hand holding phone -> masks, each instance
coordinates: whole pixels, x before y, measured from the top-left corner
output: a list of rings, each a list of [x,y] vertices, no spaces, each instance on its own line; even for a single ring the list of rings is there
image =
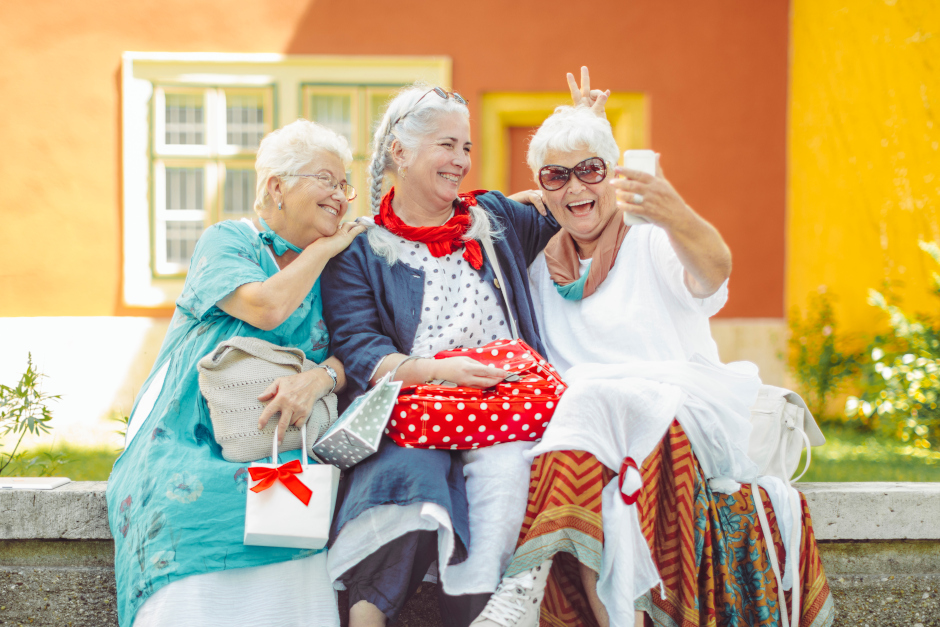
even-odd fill
[[[624,153],[623,163],[625,168],[640,171],[656,177],[657,161],[657,157],[655,152],[651,150],[638,150],[626,150]],[[631,213],[628,211],[624,213],[623,219],[625,224],[630,225],[646,224],[649,221],[640,216]]]

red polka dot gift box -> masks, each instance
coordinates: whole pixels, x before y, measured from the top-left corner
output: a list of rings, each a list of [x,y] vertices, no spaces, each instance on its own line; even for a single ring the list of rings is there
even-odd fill
[[[403,387],[385,431],[396,444],[404,447],[434,449],[472,449],[506,442],[537,440],[541,438],[566,386],[556,371],[543,357],[521,340],[497,340],[482,347],[451,350],[438,353],[434,358],[469,357],[486,365],[496,366],[513,374],[493,388],[482,389],[432,384]]]

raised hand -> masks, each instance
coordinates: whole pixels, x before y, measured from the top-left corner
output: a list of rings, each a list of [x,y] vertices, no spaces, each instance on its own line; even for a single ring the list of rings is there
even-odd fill
[[[567,73],[567,79],[573,102],[573,106],[588,106],[597,116],[606,118],[606,113],[604,107],[607,100],[610,95],[610,90],[604,91],[591,89],[589,73],[587,66],[582,66],[581,71],[581,85],[579,86],[572,73]]]
[[[695,214],[665,177],[657,158],[657,176],[619,166],[615,167],[615,177],[610,179],[610,183],[616,190],[616,203],[618,209],[639,216],[656,225],[668,229]]]
[[[358,235],[366,230],[365,226],[354,221],[342,222],[332,236],[322,238],[318,241],[320,246],[325,246],[331,258],[346,249]]]
[[[533,206],[543,216],[547,216],[548,212],[540,190],[539,189],[519,191],[507,197],[517,202]]]

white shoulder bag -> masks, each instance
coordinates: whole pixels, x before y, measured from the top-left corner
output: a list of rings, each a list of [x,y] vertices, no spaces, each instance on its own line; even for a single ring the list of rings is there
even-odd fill
[[[751,410],[752,433],[750,437],[748,455],[759,467],[759,474],[778,477],[788,484],[792,521],[789,560],[795,557],[791,597],[791,607],[789,613],[786,606],[781,572],[759,488],[756,483],[750,484],[758,516],[767,547],[768,557],[776,579],[782,624],[798,627],[800,619],[799,542],[802,521],[800,500],[795,489],[789,486],[803,476],[809,467],[811,459],[811,447],[825,444],[825,438],[802,398],[794,392],[774,386],[762,385],[757,400]],[[790,479],[796,471],[804,447],[808,455],[803,470],[795,479]]]

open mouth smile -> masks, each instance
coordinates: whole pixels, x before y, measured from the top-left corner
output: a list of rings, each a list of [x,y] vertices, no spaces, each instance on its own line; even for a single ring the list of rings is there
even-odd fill
[[[590,215],[595,205],[595,201],[591,200],[581,200],[583,201],[578,201],[567,204],[566,207],[574,217],[583,217]]]
[[[459,175],[448,173],[439,173],[439,176],[443,178],[447,181],[454,184],[459,184],[460,180]]]
[[[321,205],[319,206],[327,212],[334,216],[339,216],[339,210],[336,208],[326,205]]]

